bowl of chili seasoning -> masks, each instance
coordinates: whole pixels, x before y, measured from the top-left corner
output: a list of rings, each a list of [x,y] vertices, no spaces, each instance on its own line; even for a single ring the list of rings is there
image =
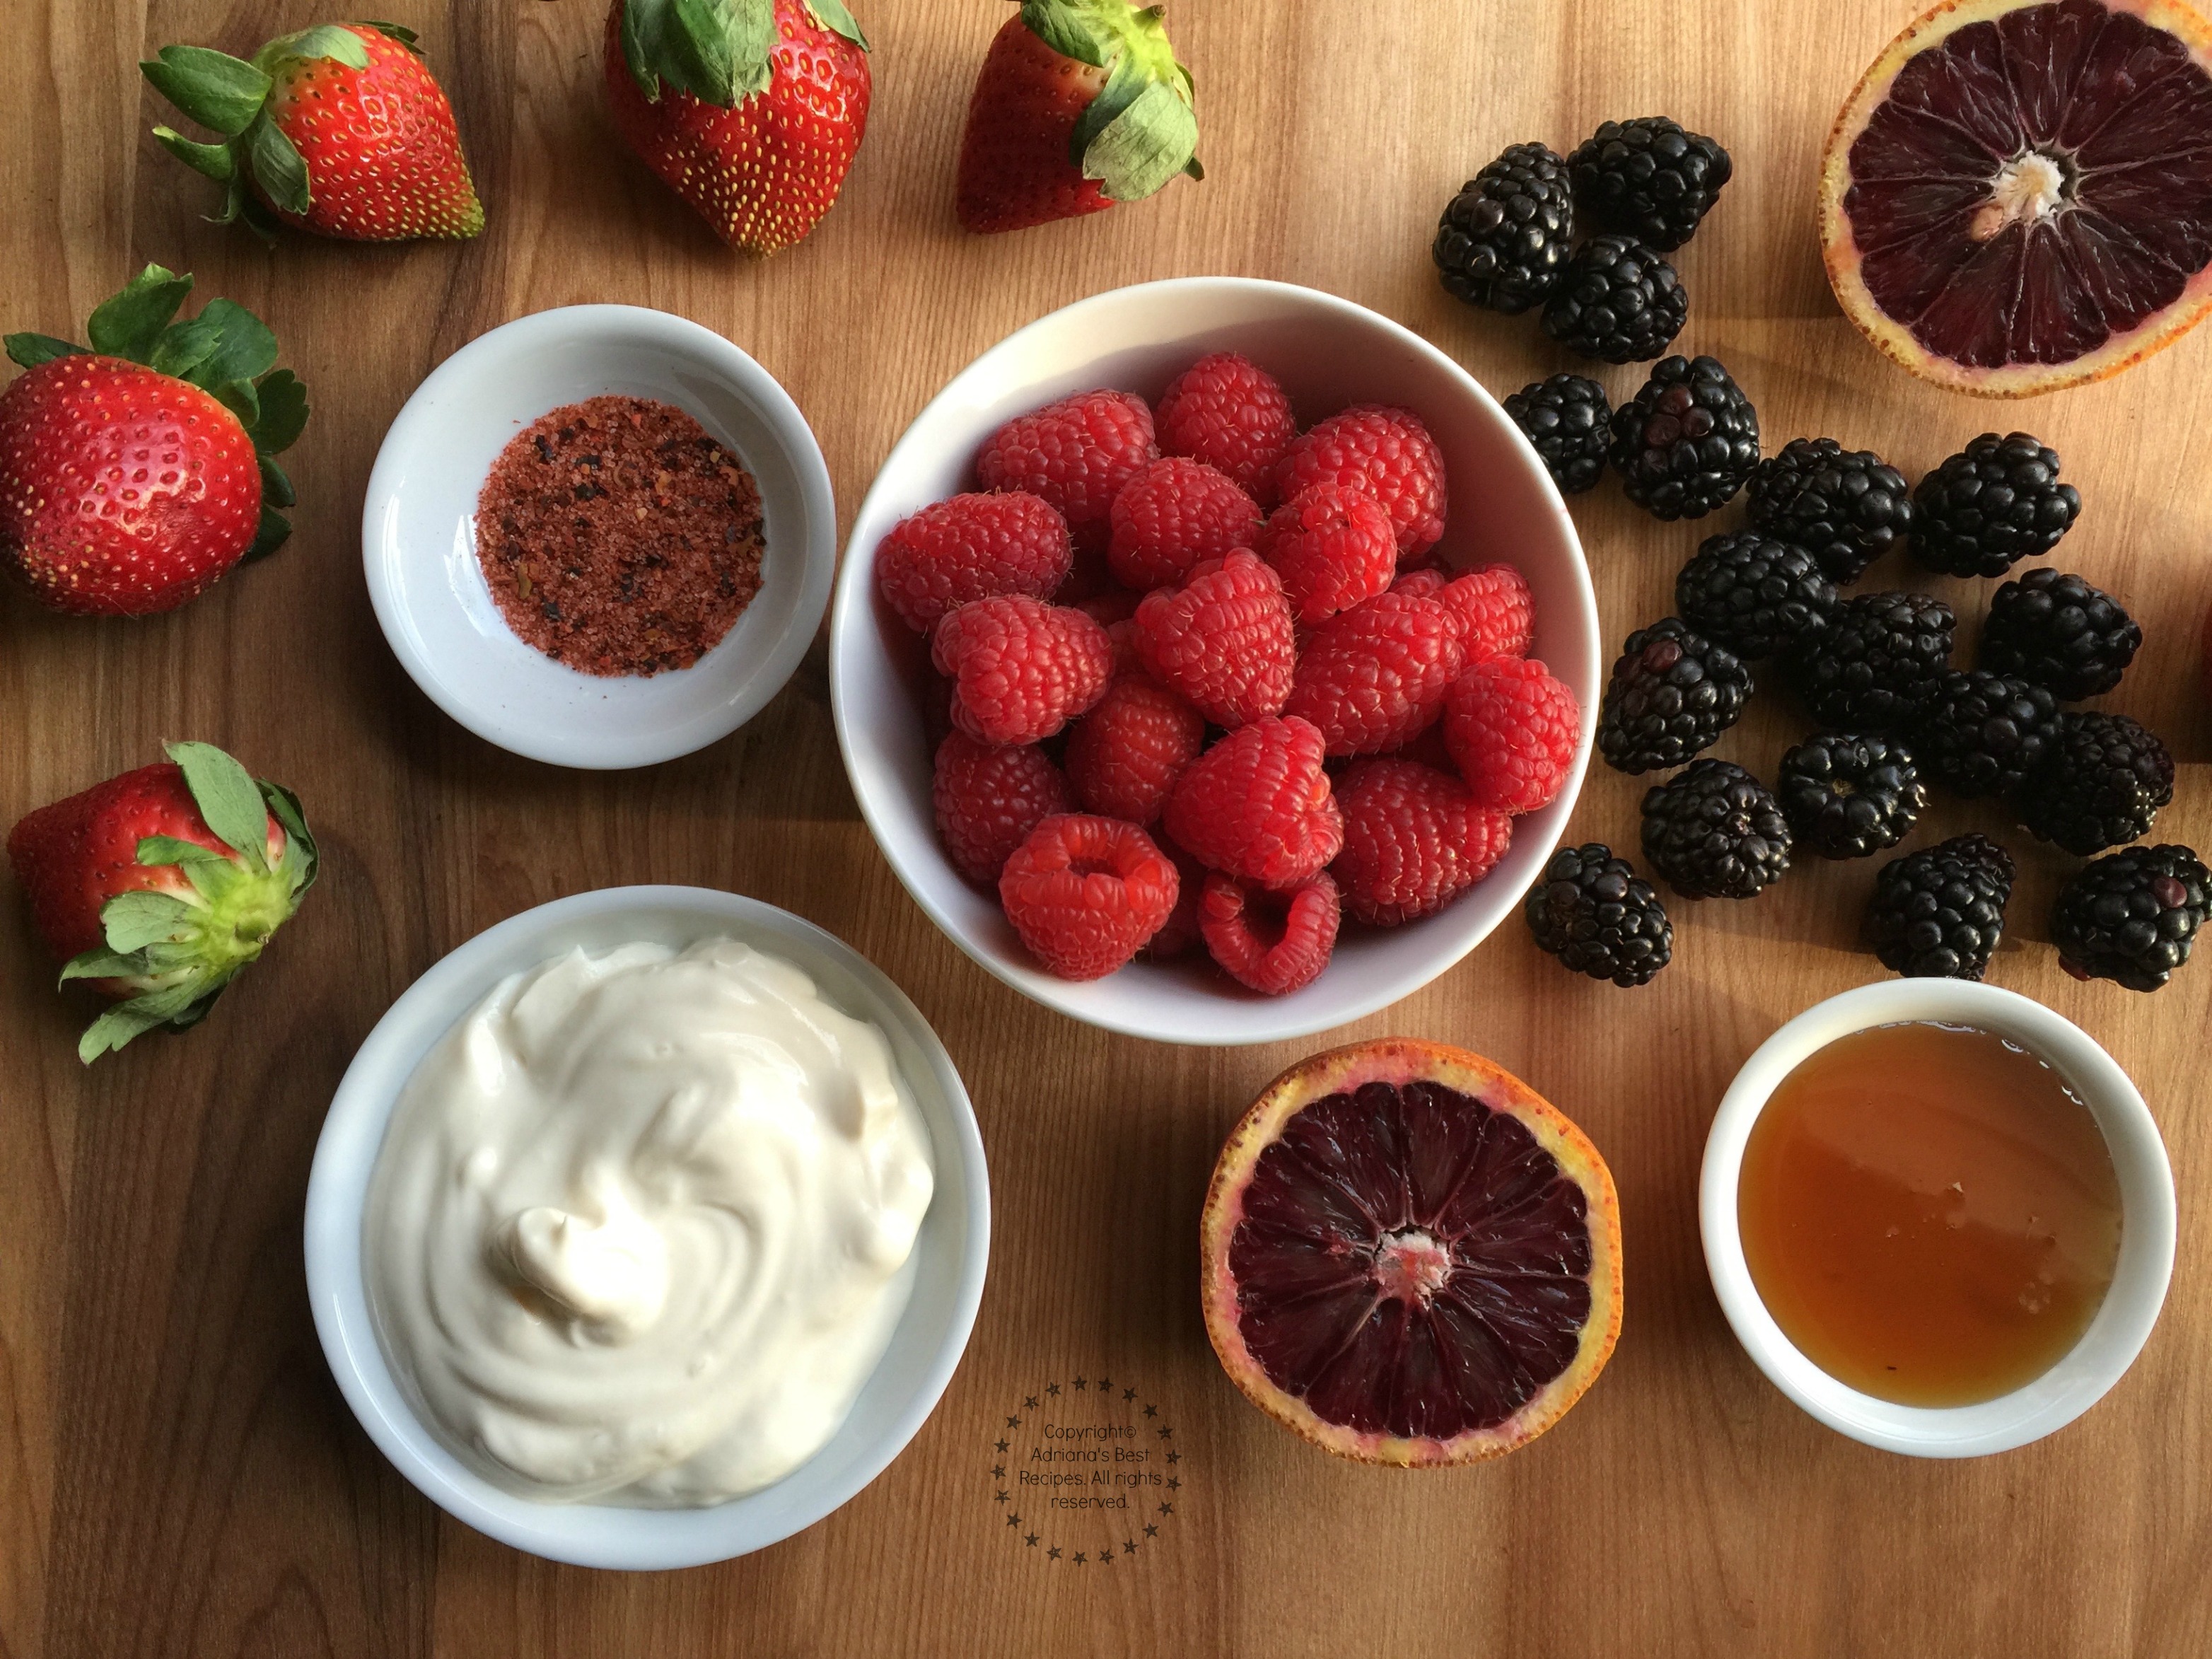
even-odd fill
[[[418,387],[388,430],[371,476],[362,526],[365,570],[376,616],[396,655],[422,691],[462,726],[501,748],[551,764],[600,770],[649,765],[698,750],[738,729],[783,688],[811,641],[828,605],[837,546],[829,471],[806,420],[778,381],[728,339],[687,319],[643,307],[592,304],[542,312],[493,329],[448,358]]]

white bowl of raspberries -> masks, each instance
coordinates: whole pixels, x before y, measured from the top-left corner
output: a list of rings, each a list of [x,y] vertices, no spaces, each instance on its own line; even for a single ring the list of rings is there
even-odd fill
[[[918,416],[880,470],[855,521],[834,603],[830,672],[838,738],[862,813],[897,875],[929,915],[980,964],[1032,998],[1091,1024],[1156,1040],[1219,1045],[1302,1037],[1370,1013],[1420,988],[1466,956],[1516,906],[1557,842],[1586,770],[1601,659],[1595,599],[1577,533],[1541,462],[1496,402],[1451,359],[1403,327],[1347,301],[1287,283],[1192,277],[1122,288],[1067,307],[1018,331],[970,364]]]

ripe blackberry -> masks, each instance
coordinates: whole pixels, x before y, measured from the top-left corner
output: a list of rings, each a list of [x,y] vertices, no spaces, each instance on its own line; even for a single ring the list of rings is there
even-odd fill
[[[1688,132],[1670,118],[1652,116],[1624,122],[1606,122],[1568,158],[1577,202],[1596,224],[1638,237],[1652,247],[1668,252],[1687,241],[1733,173],[1729,154],[1712,139]]]
[[[1556,851],[1526,901],[1523,914],[1539,946],[1571,969],[1626,988],[1645,984],[1671,960],[1672,926],[1654,888],[1601,843]]]
[[[1753,662],[1769,657],[1828,625],[1837,605],[1837,593],[1810,553],[1747,531],[1709,537],[1678,576],[1675,603],[1680,617],[1693,628]]]
[[[1504,410],[1531,441],[1562,493],[1579,493],[1591,489],[1602,473],[1607,445],[1610,408],[1603,388],[1597,382],[1573,374],[1560,374],[1527,386],[1504,400]]]
[[[1912,549],[1916,560],[1929,569],[1964,577],[2002,575],[2016,562],[2049,553],[2079,515],[2081,500],[2074,487],[2058,483],[2059,457],[2033,436],[2016,432],[2007,436],[1986,432],[1922,479],[1916,493]]]
[[[1902,741],[1876,734],[1816,734],[1787,751],[1781,761],[1776,793],[1796,842],[1826,859],[1838,860],[1864,857],[1897,844],[1910,833],[1929,799],[1911,750]]]
[[[1939,678],[1923,702],[1917,731],[1917,752],[1933,779],[1963,798],[2013,793],[2040,763],[2057,732],[2059,713],[2051,693],[2023,679],[1977,670],[1948,672]]]
[[[2172,970],[2188,961],[2196,936],[2206,919],[2212,874],[2193,850],[2179,845],[2130,848],[2087,865],[2061,890],[2054,907],[2051,927],[2063,969],[2077,979],[2110,979],[2133,991],[2152,992],[2166,983]]]
[[[2157,811],[2171,802],[2175,769],[2171,755],[2159,738],[2129,716],[2091,711],[2063,714],[2043,758],[2014,797],[2023,823],[2033,834],[2080,856],[2088,856],[2136,840],[2148,831]]]
[[[1701,517],[1724,504],[1740,490],[1760,459],[1757,411],[1721,363],[1708,356],[1686,360],[1677,355],[1662,361],[1633,398],[1614,409],[1609,459],[1622,477],[1627,495],[1662,520]]]
[[[1541,321],[1551,337],[1581,355],[1612,363],[1626,363],[1658,357],[1680,331],[1687,318],[1687,298],[1671,264],[1650,248],[1625,236],[1602,235],[1592,239],[1571,260],[1546,306]]]
[[[1980,664],[1994,672],[2015,675],[2043,686],[2061,700],[2075,701],[2100,696],[2117,687],[2142,644],[2142,629],[2117,601],[2081,578],[2045,566],[2002,585],[1993,597],[1981,639]]]
[[[1791,830],[1774,797],[1750,773],[1732,763],[1707,758],[1648,791],[1642,806],[1642,846],[1647,862],[1684,897],[1749,898],[1784,874],[1790,866]]]
[[[1442,216],[1431,251],[1447,291],[1465,302],[1510,314],[1523,313],[1554,292],[1568,266],[1573,228],[1572,204],[1565,163],[1541,143],[1513,145],[1480,170],[1450,201]]]
[[[1884,965],[1904,976],[1981,980],[2000,938],[2015,872],[2014,860],[2005,849],[1978,834],[1967,834],[1893,860],[1881,869],[1864,921],[1864,935]]]
[[[1629,635],[1617,660],[1601,705],[1597,744],[1607,762],[1617,769],[1632,774],[1682,765],[1713,743],[1738,720],[1753,690],[1750,674],[1735,654],[1708,640],[1671,616]]]
[[[1913,526],[1914,505],[1904,475],[1868,451],[1844,451],[1834,439],[1796,439],[1758,465],[1748,483],[1749,521],[1754,528],[1811,551],[1832,581],[1850,583]]]
[[[1888,732],[1909,730],[1922,701],[1948,665],[1956,620],[1949,606],[1925,594],[1878,592],[1855,596],[1840,605],[1830,627],[1808,638],[1786,658],[1793,684],[1816,721],[1839,729]]]

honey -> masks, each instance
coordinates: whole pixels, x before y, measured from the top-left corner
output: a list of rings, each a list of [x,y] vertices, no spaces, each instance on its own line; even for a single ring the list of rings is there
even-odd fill
[[[1980,1029],[1913,1022],[1853,1032],[1808,1056],[1780,1084],[1752,1127],[1739,1176],[1739,1227],[1748,1269],[1763,1303],[1793,1344],[1825,1372],[1865,1394],[1912,1407],[1954,1407],[1990,1400],[2023,1386],[2058,1362],[2086,1330],[2112,1279],[2121,1232],[2121,1203],[2113,1163],[2093,1115],[2051,1066],[2016,1042]]]

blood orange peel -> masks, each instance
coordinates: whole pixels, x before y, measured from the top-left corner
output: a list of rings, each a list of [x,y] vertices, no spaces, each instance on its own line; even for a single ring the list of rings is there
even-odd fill
[[[1472,1462],[1514,1450],[1552,1426],[1583,1394],[1612,1353],[1621,1319],[1621,1238],[1616,1190],[1602,1158],[1577,1127],[1518,1079],[1478,1054],[1436,1042],[1394,1037],[1327,1051],[1290,1068],[1267,1090],[1231,1132],[1218,1161],[1201,1222],[1201,1301],[1209,1334],[1224,1370],[1260,1409],[1325,1449],[1357,1461],[1413,1468]]]

